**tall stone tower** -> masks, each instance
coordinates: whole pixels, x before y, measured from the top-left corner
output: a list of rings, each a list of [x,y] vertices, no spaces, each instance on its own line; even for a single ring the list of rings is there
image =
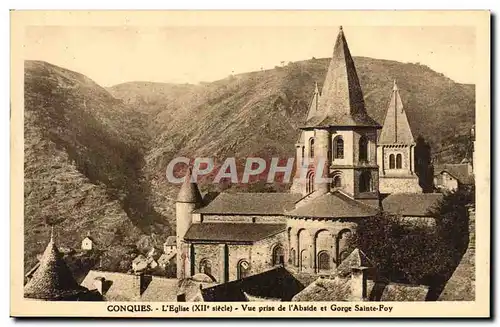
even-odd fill
[[[418,177],[415,173],[415,142],[404,108],[396,81],[394,81],[393,88],[389,105],[382,130],[378,140],[378,163],[380,175],[380,185],[379,189],[381,193],[422,193]]]
[[[178,195],[176,203],[176,233],[177,255],[177,279],[184,279],[186,276],[186,264],[188,253],[187,247],[184,241],[184,237],[192,222],[192,211],[202,206],[202,197],[198,187],[196,181],[192,180],[192,170],[189,168]]]
[[[321,94],[316,89],[305,125],[301,128],[302,132],[299,141],[296,145],[297,153],[297,162],[302,164],[302,174],[295,175],[303,179],[295,179],[291,190],[306,195],[313,193],[324,193],[334,189],[339,189],[357,199],[375,204],[378,200],[378,179],[379,169],[377,165],[377,130],[382,127],[366,113],[363,95],[353,60],[350,53],[342,27],[341,26],[333,51],[333,55],[326,75]],[[327,183],[317,177],[327,177],[332,180]]]

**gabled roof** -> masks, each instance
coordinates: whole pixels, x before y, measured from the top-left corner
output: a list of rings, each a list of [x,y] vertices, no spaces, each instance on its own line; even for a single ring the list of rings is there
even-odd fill
[[[391,194],[382,200],[382,204],[383,210],[393,214],[400,214],[404,216],[415,216],[426,217],[431,216],[433,210],[436,209],[443,197],[442,193],[400,193],[398,194]]]
[[[189,203],[193,203],[202,204],[202,197],[196,182],[192,180],[192,171],[191,167],[189,167],[180,190],[177,198],[177,202]]]
[[[176,236],[168,236],[164,244],[164,245],[169,246],[176,246]]]
[[[456,179],[462,184],[469,185],[474,183],[474,179],[473,175],[469,174],[469,163],[464,163],[462,164],[452,164],[436,165],[434,168],[434,175],[437,175],[446,172]]]
[[[32,279],[25,285],[24,292],[25,297],[30,298],[48,300],[61,300],[88,291],[88,290],[78,285],[71,272],[64,260],[62,255],[58,250],[51,234],[51,238],[43,254],[38,268],[33,275]]]
[[[215,241],[238,242],[255,242],[277,234],[286,230],[286,224],[250,223],[197,223],[191,225],[184,237],[185,240],[192,241]]]
[[[335,45],[332,58],[329,65],[317,110],[311,118],[306,120],[305,128],[336,126],[366,126],[380,128],[380,125],[367,114],[363,95],[353,60],[349,50],[345,36],[341,26]]]
[[[316,198],[301,206],[286,213],[287,216],[306,217],[331,218],[357,218],[374,216],[378,213],[377,209],[351,198],[344,194],[338,191],[337,191],[324,194]]]
[[[337,268],[337,271],[340,276],[345,276],[350,274],[354,270],[361,270],[365,269],[374,268],[374,266],[370,259],[366,255],[366,254],[357,248],[351,252],[347,258],[345,258]]]
[[[299,200],[302,196],[301,194],[285,193],[222,193],[217,197],[208,205],[195,211],[195,212],[205,214],[230,214],[253,215],[283,215],[285,208],[293,208],[295,202]]]
[[[380,144],[414,144],[415,142],[404,108],[396,82],[395,80],[390,101],[378,142]]]

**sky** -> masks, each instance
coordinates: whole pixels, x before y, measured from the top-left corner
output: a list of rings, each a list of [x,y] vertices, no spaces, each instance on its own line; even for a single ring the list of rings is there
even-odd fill
[[[186,27],[178,26],[169,27],[125,26],[88,27],[84,26],[31,26],[26,29],[24,48],[24,59],[41,60],[84,74],[102,86],[109,86],[132,81],[142,81],[176,83],[190,83],[209,82],[225,78],[229,75],[272,68],[284,62],[330,57],[339,27],[325,26],[312,27],[308,26],[219,27],[215,26]],[[344,32],[352,55],[424,64],[458,82],[475,84],[477,80],[475,75],[476,43],[474,27],[460,26],[391,27],[343,26]]]

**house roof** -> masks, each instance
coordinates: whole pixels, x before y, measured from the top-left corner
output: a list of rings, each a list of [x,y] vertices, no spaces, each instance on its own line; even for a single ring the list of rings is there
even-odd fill
[[[319,278],[293,297],[291,301],[318,302],[353,301],[351,289],[351,278],[336,277],[334,278]],[[369,301],[396,301],[400,302],[407,301],[425,301],[430,287],[423,285],[416,285],[393,283],[388,284],[379,282],[375,282],[372,280],[367,280],[367,293]]]
[[[192,180],[192,171],[191,167],[189,167],[180,190],[177,198],[177,202],[190,203],[195,203],[202,204],[202,197],[196,182]]]
[[[356,269],[363,269],[374,268],[374,266],[370,259],[366,255],[364,252],[356,248],[351,252],[347,258],[345,258],[337,268],[337,273],[341,276],[345,276],[349,274]]]
[[[378,142],[380,144],[413,144],[415,142],[403,105],[396,82],[395,80],[390,101]]]
[[[239,242],[255,242],[277,234],[278,233],[285,231],[286,224],[248,223],[197,223],[191,225],[184,237],[185,240],[192,241],[216,241]]]
[[[222,193],[210,203],[206,206],[195,211],[195,212],[205,214],[231,214],[254,215],[283,215],[285,208],[293,208],[295,202],[299,200],[302,196],[301,194],[285,193]]]
[[[324,278],[320,277],[294,296],[291,301],[297,302],[304,301],[310,302],[312,301],[316,302],[335,301],[352,301],[351,294],[351,287],[349,279],[331,278]]]
[[[443,195],[439,193],[402,193],[398,194],[391,194],[382,200],[382,206],[384,211],[394,214],[399,214],[405,216],[416,216],[425,217],[432,216],[433,209],[436,209],[443,197]]]
[[[283,267],[277,268],[244,278],[215,286],[200,290],[205,301],[223,302],[230,301],[247,301],[247,296],[269,299],[280,299],[283,301],[290,301],[292,297],[303,289],[304,287],[294,276]]]
[[[176,246],[176,236],[168,236],[164,244],[164,245],[169,246]]]
[[[179,280],[175,279],[165,278],[154,276],[149,276],[148,282],[146,288],[139,297],[139,290],[137,290],[138,284],[135,280],[138,276],[132,274],[91,270],[84,279],[81,285],[91,290],[95,289],[94,282],[95,278],[103,277],[105,285],[103,297],[108,301],[156,301],[175,302],[177,297]]]
[[[341,26],[333,50],[333,55],[328,68],[317,108],[311,118],[306,121],[305,128],[336,126],[366,126],[380,128],[380,125],[367,114],[363,95],[355,67],[342,27]]]
[[[292,210],[285,214],[289,216],[306,217],[335,218],[354,218],[367,217],[375,215],[378,213],[378,209],[355,200],[351,198],[339,191],[331,192],[319,196],[311,200],[307,203]]]
[[[469,164],[465,163],[463,164],[452,164],[436,165],[434,168],[434,175],[437,175],[446,172],[456,179],[462,184],[469,185],[474,183],[474,179],[473,175],[469,174]]]
[[[34,273],[30,281],[24,286],[24,297],[47,300],[55,300],[62,299],[73,296],[88,291],[77,283],[57,247],[51,234],[50,240],[41,258],[39,267]]]

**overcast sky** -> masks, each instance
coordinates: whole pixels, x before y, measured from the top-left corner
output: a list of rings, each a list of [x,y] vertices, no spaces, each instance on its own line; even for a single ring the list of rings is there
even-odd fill
[[[131,81],[145,81],[179,83],[193,83],[223,79],[233,72],[236,74],[275,67],[282,61],[288,62],[316,58],[330,57],[339,27],[289,27],[134,27],[82,27],[34,26],[26,29],[24,49],[25,59],[42,60],[84,74],[104,87]],[[475,83],[475,28],[465,26],[425,27],[368,27],[344,26],[344,30],[352,55],[424,64],[458,82],[465,83]]]

